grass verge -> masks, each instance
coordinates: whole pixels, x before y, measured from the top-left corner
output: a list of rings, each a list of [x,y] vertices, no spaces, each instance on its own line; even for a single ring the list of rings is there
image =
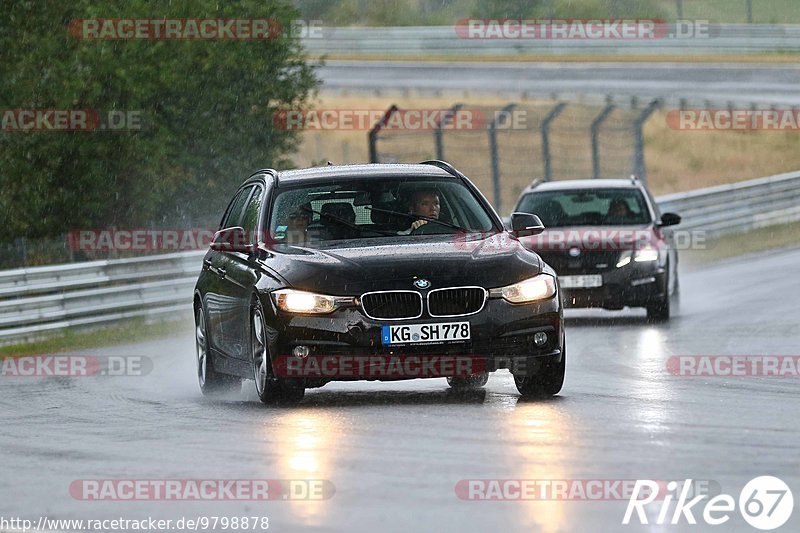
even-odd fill
[[[680,264],[688,270],[693,270],[717,262],[734,257],[753,254],[800,244],[800,221],[787,224],[757,229],[745,234],[729,235],[708,242],[705,250],[688,250],[680,252]]]
[[[177,330],[192,330],[187,320],[174,320],[148,324],[142,319],[138,318],[124,321],[112,326],[86,330],[64,330],[62,335],[25,344],[17,344],[0,347],[0,357],[10,357],[57,353],[67,351],[105,347],[173,336]]]

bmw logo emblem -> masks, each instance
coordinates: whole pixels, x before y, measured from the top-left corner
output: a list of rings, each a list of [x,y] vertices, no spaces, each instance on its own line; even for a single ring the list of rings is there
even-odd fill
[[[576,257],[580,256],[581,252],[582,251],[578,248],[573,248],[570,248],[568,252],[570,257]]]
[[[431,284],[429,280],[423,279],[418,279],[413,282],[414,286],[419,289],[425,289],[429,288]]]

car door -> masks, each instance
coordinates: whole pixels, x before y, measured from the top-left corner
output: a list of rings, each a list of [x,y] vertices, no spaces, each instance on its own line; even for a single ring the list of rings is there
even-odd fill
[[[228,338],[231,334],[231,321],[235,313],[232,312],[233,304],[229,295],[229,282],[225,281],[228,261],[225,251],[211,250],[204,259],[203,269],[208,271],[208,281],[204,295],[204,303],[206,308],[209,343],[211,348],[225,355],[229,355],[227,347],[232,344],[232,340]],[[240,225],[247,202],[252,192],[254,185],[250,184],[238,191],[232,200],[221,222],[219,229]]]
[[[239,359],[248,359],[250,306],[255,284],[257,280],[257,265],[255,253],[227,251],[223,253],[222,273],[223,285],[223,298],[226,303],[225,314],[222,324],[225,343],[223,349],[226,355]],[[239,224],[244,229],[250,244],[258,244],[259,223],[264,203],[265,188],[259,184],[254,186],[243,211]]]

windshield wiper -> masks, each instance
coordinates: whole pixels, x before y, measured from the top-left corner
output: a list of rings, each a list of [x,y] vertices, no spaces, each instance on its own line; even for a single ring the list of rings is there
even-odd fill
[[[470,229],[448,222],[443,221],[435,218],[422,215],[418,215],[372,207],[364,207],[366,209],[383,213],[402,216],[410,219],[417,220],[421,219],[440,224],[466,233],[473,232]]]

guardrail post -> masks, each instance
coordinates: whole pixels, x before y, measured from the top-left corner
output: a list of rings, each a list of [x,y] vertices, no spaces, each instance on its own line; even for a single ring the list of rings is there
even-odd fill
[[[634,123],[635,146],[634,161],[634,173],[639,179],[645,183],[647,182],[646,169],[644,157],[644,141],[643,128],[644,124],[654,111],[661,106],[661,99],[654,99],[649,104],[636,119]]]
[[[593,177],[594,179],[598,179],[600,175],[599,135],[599,129],[603,122],[608,118],[615,108],[615,106],[609,99],[608,103],[598,116],[593,121],[590,128],[591,134],[592,161]]]
[[[444,113],[434,129],[434,136],[436,152],[436,158],[439,160],[444,161],[443,128],[446,124],[463,106],[464,105],[459,103],[454,105]]]
[[[509,118],[509,114],[515,106],[515,104],[509,104],[503,108],[500,112],[495,115],[488,127],[489,145],[490,150],[493,191],[495,208],[499,213],[501,210],[501,186],[500,179],[499,158],[496,134],[497,125],[502,123]]]
[[[387,123],[392,114],[398,110],[397,106],[393,104],[385,113],[381,119],[373,126],[368,135],[369,151],[370,163],[376,163],[378,162],[377,142],[377,137],[379,132]]]
[[[549,126],[568,104],[565,102],[561,102],[552,109],[542,121],[540,128],[542,139],[542,153],[544,165],[544,180],[549,182],[552,178],[552,168],[549,141]]]

